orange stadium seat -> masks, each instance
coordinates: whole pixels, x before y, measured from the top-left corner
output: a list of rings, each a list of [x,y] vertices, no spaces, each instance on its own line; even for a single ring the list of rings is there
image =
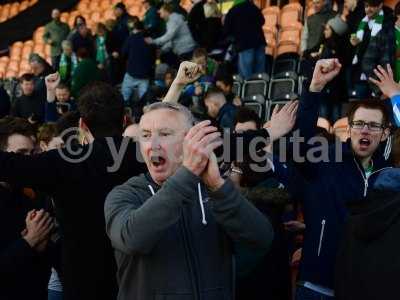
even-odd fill
[[[277,27],[266,27],[264,24],[263,31],[265,34],[267,33],[274,34],[272,35],[276,36],[278,31]]]
[[[2,56],[4,57],[0,57],[0,63],[8,64],[9,60],[10,60],[8,56]]]
[[[87,2],[80,1],[77,7],[77,8],[80,13],[84,13],[89,11],[89,3]]]
[[[393,9],[394,9],[396,5],[398,2],[398,0],[385,0],[384,3],[385,5]]]
[[[35,46],[33,48],[33,52],[36,53],[44,53],[44,48],[45,48],[44,44],[35,44]]]
[[[297,2],[295,3],[290,3],[284,6],[281,11],[283,12],[288,11],[297,11],[300,19],[303,12],[303,8],[301,4]]]
[[[15,3],[13,3],[10,8],[10,18],[16,16],[19,12],[19,3],[17,2]]]
[[[274,54],[276,46],[276,34],[269,33],[265,33],[265,37],[267,44],[266,50],[266,54],[273,56],[274,56]]]
[[[24,42],[24,46],[29,46],[33,47],[34,45],[34,44],[33,40],[29,40]]]
[[[140,16],[141,11],[139,7],[135,5],[136,6],[130,6],[132,7],[128,8],[128,13],[133,16]]]
[[[284,25],[281,26],[281,30],[283,31],[292,30],[296,30],[300,32],[301,32],[303,28],[303,24],[302,23],[298,21],[293,21],[295,22],[289,22]]]
[[[14,78],[18,76],[18,75],[17,71],[11,70],[7,70],[6,74],[5,75],[6,78]]]
[[[19,60],[12,60],[14,59],[10,60],[9,64],[8,65],[7,70],[12,70],[16,72],[20,71],[19,70],[19,66],[20,62]]]
[[[270,27],[274,27],[277,26],[278,22],[278,14],[274,13],[272,13],[266,12],[268,13],[264,14],[265,21],[264,26]]]
[[[28,8],[29,6],[29,2],[27,1],[22,1],[20,4],[20,11],[22,11]]]
[[[105,11],[103,15],[103,18],[104,20],[115,19],[114,13],[112,9],[109,9]]]
[[[286,31],[281,31],[279,35],[278,42],[279,45],[300,45],[300,31],[296,30],[284,30]]]
[[[99,23],[99,22],[104,20],[101,19],[101,15],[99,11],[95,11],[91,14],[90,19],[90,20],[94,22],[95,23]]]
[[[1,14],[4,15],[9,16],[10,12],[11,4],[8,3],[8,4],[3,5],[2,8]]]
[[[45,45],[45,54],[46,56],[50,56],[51,50],[51,49],[50,45]]]
[[[282,27],[286,27],[287,25],[292,23],[299,22],[299,16],[297,11],[290,10],[288,11],[282,12],[280,18],[280,24]]]
[[[126,6],[130,6],[135,4],[138,3],[136,0],[126,0],[124,1],[123,1]]]
[[[28,45],[24,45],[24,47],[22,49],[22,54],[29,53],[31,53],[33,49],[33,46]]]
[[[106,0],[102,0],[100,3],[100,6],[103,11],[106,10],[111,7],[111,5],[110,1]]]
[[[91,2],[90,2],[89,6],[89,10],[90,12],[99,11],[101,10],[100,3],[97,1],[93,1]]]
[[[67,22],[69,18],[69,13],[67,12],[62,12],[60,17],[62,22]]]

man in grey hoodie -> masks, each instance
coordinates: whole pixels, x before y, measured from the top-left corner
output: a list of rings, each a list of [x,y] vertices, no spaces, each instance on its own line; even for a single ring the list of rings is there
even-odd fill
[[[138,177],[133,177],[124,184],[115,188],[107,197],[105,205],[106,231],[112,242],[118,266],[119,300],[132,299],[161,299],[178,300],[205,299],[210,300],[233,299],[234,283],[234,263],[233,257],[235,245],[244,246],[251,250],[267,252],[273,238],[273,231],[270,223],[250,202],[243,198],[230,180],[221,177],[215,155],[212,151],[222,144],[217,128],[210,126],[210,121],[204,121],[194,126],[192,114],[184,107],[177,103],[163,103],[151,104],[146,110],[140,122],[140,148],[149,172]]]
[[[172,4],[165,4],[159,9],[160,16],[166,23],[166,30],[165,34],[158,38],[154,39],[149,38],[145,39],[150,43],[155,45],[161,47],[162,52],[167,52],[171,51],[182,60],[190,60],[192,56],[192,52],[196,46],[196,43],[193,38],[187,23],[182,15],[174,12]]]

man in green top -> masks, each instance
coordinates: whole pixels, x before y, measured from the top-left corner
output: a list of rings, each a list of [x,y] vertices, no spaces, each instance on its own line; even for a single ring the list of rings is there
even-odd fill
[[[51,15],[52,21],[45,26],[45,31],[43,35],[43,39],[45,43],[51,46],[51,59],[53,68],[56,70],[58,69],[59,62],[62,51],[61,42],[66,39],[70,31],[68,24],[61,22],[60,17],[60,9],[53,9]]]

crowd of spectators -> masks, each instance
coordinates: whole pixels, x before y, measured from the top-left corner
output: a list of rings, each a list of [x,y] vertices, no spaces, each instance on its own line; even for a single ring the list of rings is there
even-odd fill
[[[313,14],[305,18],[300,53],[294,55],[300,62],[299,74],[304,78],[301,96],[274,108],[268,120],[262,118],[233,90],[235,76],[248,80],[271,71],[263,29],[265,17],[252,0],[236,0],[225,16],[216,0],[196,0],[190,12],[186,12],[175,0],[160,2],[144,0],[145,17],[130,16],[123,2],[114,5],[115,20],[103,20],[92,33],[82,16],[77,17],[72,29],[60,20],[59,9],[52,10],[52,21],[46,25],[43,39],[51,48],[51,65],[34,52],[29,59],[32,71],[21,76],[15,100],[0,86],[0,207],[5,216],[0,221],[0,300],[155,299],[245,299],[310,300],[396,299],[399,268],[396,258],[400,203],[399,169],[400,163],[400,83],[400,2],[392,11],[379,0],[312,1]],[[342,133],[327,129],[322,118],[332,121],[343,120]],[[347,113],[341,109],[353,92],[361,99],[352,103]]]

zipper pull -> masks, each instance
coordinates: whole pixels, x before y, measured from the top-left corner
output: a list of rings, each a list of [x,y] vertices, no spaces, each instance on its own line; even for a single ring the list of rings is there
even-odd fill
[[[321,223],[321,228],[320,237],[318,249],[318,258],[320,255],[321,248],[322,246],[322,242],[324,234],[324,232],[326,221],[324,218]]]
[[[368,196],[367,195],[368,185],[368,179],[365,179],[364,182],[364,197]]]

